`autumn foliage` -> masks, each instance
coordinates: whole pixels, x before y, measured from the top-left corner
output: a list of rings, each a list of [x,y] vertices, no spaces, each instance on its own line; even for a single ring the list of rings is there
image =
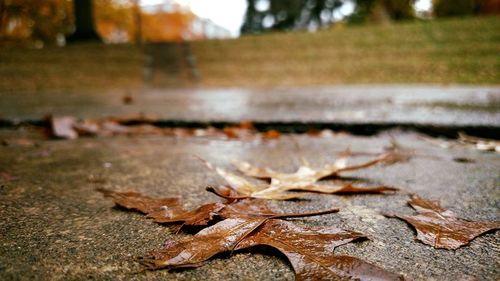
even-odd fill
[[[96,29],[105,42],[119,43],[136,41],[140,40],[152,42],[167,41],[182,41],[188,39],[197,39],[203,37],[202,34],[196,34],[192,31],[193,23],[198,17],[188,9],[174,3],[169,5],[170,9],[165,9],[161,6],[142,9],[136,0],[94,0],[94,14]],[[0,2],[0,42],[42,42],[52,44],[64,44],[64,39],[74,31],[74,18],[72,1],[64,0],[48,0],[44,1],[32,0],[8,0]]]

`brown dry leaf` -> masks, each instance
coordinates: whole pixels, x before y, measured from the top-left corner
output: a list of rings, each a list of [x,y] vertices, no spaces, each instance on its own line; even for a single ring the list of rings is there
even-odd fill
[[[134,99],[132,95],[130,93],[126,93],[122,98],[122,103],[126,105],[130,105],[130,104],[134,103]]]
[[[184,225],[189,225],[194,226],[205,225],[210,221],[224,208],[225,204],[213,203],[205,204],[195,210],[187,211],[182,207],[182,201],[178,198],[153,198],[145,196],[139,193],[131,192],[116,192],[104,189],[97,189],[107,197],[111,198],[118,205],[125,208],[135,210],[145,214],[149,217],[153,218],[155,222],[162,223],[181,223],[181,227]]]
[[[243,122],[236,126],[232,126],[219,129],[211,127],[194,129],[190,128],[163,128],[156,126],[155,122],[159,121],[157,117],[153,115],[139,114],[132,115],[112,116],[101,118],[92,118],[80,120],[70,116],[62,117],[50,117],[51,131],[53,137],[67,139],[75,139],[82,136],[102,136],[125,135],[161,135],[181,137],[210,137],[225,138],[243,140],[254,140],[256,139],[267,140],[279,138],[280,133],[276,131],[269,131],[265,133],[259,133],[253,126],[252,122]]]
[[[462,147],[469,148],[473,148],[479,150],[500,152],[500,141],[492,139],[481,138],[468,135],[462,132],[458,135],[458,140],[449,140],[437,139],[424,136],[420,136],[419,138],[427,142],[442,148],[447,148],[445,149],[454,148],[458,148]]]
[[[225,205],[218,203],[211,203],[205,204],[194,210],[186,211],[182,206],[182,201],[178,198],[153,198],[145,196],[139,193],[131,192],[116,192],[103,189],[97,189],[107,197],[112,198],[117,205],[130,209],[136,210],[145,214],[156,222],[161,223],[182,223],[176,230],[180,230],[184,225],[195,226],[206,225],[223,209]]]
[[[163,249],[152,252],[139,260],[149,269],[159,269],[164,268],[171,269],[201,266],[204,262],[217,254],[259,245],[268,245],[276,248],[285,254],[290,260],[297,274],[297,280],[310,279],[310,280],[348,278],[358,278],[362,280],[397,280],[398,276],[390,273],[376,266],[353,257],[343,256],[334,256],[333,251],[335,247],[357,240],[366,238],[363,234],[334,228],[311,228],[299,227],[289,222],[278,220],[278,218],[310,216],[338,212],[337,208],[319,212],[283,214],[274,212],[269,208],[267,200],[247,199],[224,204],[212,203],[203,205],[191,213],[188,219],[199,216],[205,220],[194,221],[206,223],[216,214],[224,220],[202,230],[195,235],[178,241],[169,240],[165,244]],[[132,192],[121,193],[100,189],[106,196],[113,198],[118,205],[149,214],[159,212],[160,218],[170,217],[175,214],[181,217],[188,212],[183,211],[177,198],[154,199]],[[169,214],[161,213],[166,210],[171,210]],[[223,207],[212,210],[211,206]],[[203,216],[209,212],[210,216]]]
[[[281,137],[281,133],[279,131],[275,130],[269,130],[264,133],[263,134],[263,138],[266,139],[277,139]]]
[[[350,242],[367,238],[361,233],[329,227],[325,228],[314,227],[301,227],[289,222],[281,220],[269,220],[260,227],[245,238],[238,244],[237,249],[241,249],[259,245],[266,245],[277,249],[285,255],[292,265],[296,274],[296,280],[404,280],[402,276],[391,273],[381,268],[354,257],[346,256],[337,256],[333,255],[333,251],[337,247]]]
[[[296,273],[296,280],[334,280],[355,278],[359,280],[403,280],[401,276],[388,272],[381,268],[353,257],[345,256],[336,256],[332,254],[336,247],[358,240],[367,238],[363,234],[334,228],[314,228],[300,227],[285,221],[254,216],[226,219],[201,231],[195,235],[178,241],[166,241],[164,249],[151,252],[139,261],[150,269],[160,269],[164,268],[171,269],[201,266],[207,260],[220,253],[262,245],[266,245],[276,248],[288,257]]]
[[[388,165],[400,162],[407,162],[411,160],[411,158],[415,156],[415,151],[412,150],[405,147],[396,141],[397,140],[392,139],[390,145],[384,148],[385,151],[387,156],[383,164]]]
[[[232,218],[246,216],[277,217],[291,217],[317,215],[319,214],[337,212],[339,209],[332,209],[324,211],[309,213],[290,214],[275,212],[270,208],[266,200],[250,200],[230,201],[226,204],[218,203],[210,203],[204,204],[193,210],[188,211],[183,208],[180,198],[153,198],[134,192],[117,192],[99,188],[98,190],[107,197],[112,199],[118,205],[125,208],[138,211],[145,214],[156,222],[161,223],[181,223],[180,227],[185,225],[194,226],[201,226],[206,225],[217,216],[221,218]]]
[[[97,191],[101,192],[104,196],[112,199],[118,205],[127,209],[135,210],[145,214],[151,213],[156,211],[166,206],[170,209],[175,210],[175,212],[182,208],[180,198],[175,197],[167,198],[153,198],[134,192],[117,192],[101,188],[98,188]]]
[[[201,158],[198,158],[204,162],[207,167],[211,169],[216,171],[221,177],[225,179],[230,186],[229,188],[234,190],[237,193],[246,196],[251,195],[252,193],[260,191],[265,189],[269,186],[266,184],[256,184],[251,182],[244,178],[229,172],[219,167],[216,167],[207,161]],[[227,192],[228,187],[219,187],[216,189],[224,188]]]
[[[458,141],[463,144],[469,145],[473,145],[476,149],[480,150],[493,151],[500,152],[500,141],[491,139],[480,138],[478,137],[470,136],[462,132],[460,134],[459,132],[459,137]]]
[[[175,268],[196,267],[201,266],[203,262],[220,253],[233,250],[237,245],[243,239],[268,219],[260,216],[251,218],[246,218],[241,218],[227,219],[202,230],[195,235],[184,239],[180,241],[167,241],[163,249],[149,253],[146,257],[141,258],[140,262],[149,268],[147,269],[157,269],[166,268],[171,269]]]
[[[392,187],[379,186],[373,187],[354,187],[352,183],[330,184],[317,184],[319,180],[335,176],[342,172],[355,170],[369,167],[380,163],[384,163],[387,159],[394,160],[391,153],[386,153],[372,160],[359,164],[347,166],[347,157],[343,157],[339,159],[332,165],[326,165],[323,169],[315,170],[307,166],[302,166],[294,173],[289,174],[277,172],[268,168],[261,168],[253,166],[246,162],[241,162],[235,163],[239,171],[248,176],[269,181],[269,184],[255,184],[248,181],[244,178],[217,167],[203,160],[209,168],[214,170],[229,183],[230,187],[237,193],[236,197],[248,197],[265,199],[284,200],[298,198],[305,196],[308,192],[331,193],[381,193],[391,191],[397,191],[397,189]],[[229,187],[219,187],[214,190],[222,193],[221,189],[226,189]],[[305,191],[303,192],[290,192],[292,191]]]
[[[373,159],[359,164],[351,165],[347,165],[348,157],[342,157],[335,161],[334,164],[326,165],[321,169],[313,169],[308,166],[300,166],[296,172],[290,174],[277,172],[268,168],[262,168],[256,167],[246,162],[235,163],[239,171],[248,176],[272,181],[272,179],[278,180],[283,184],[297,184],[304,183],[305,185],[316,182],[322,179],[338,176],[339,173],[349,171],[357,170],[370,167],[381,163],[385,163],[388,159],[392,159],[392,153],[385,153]]]
[[[34,140],[29,138],[25,138],[23,137],[21,138],[1,139],[0,142],[1,145],[8,146],[12,146],[29,147],[33,147],[37,146],[37,142]]]
[[[465,220],[457,217],[453,212],[444,209],[440,207],[439,203],[421,198],[414,194],[408,204],[416,210],[418,214],[413,216],[399,215],[385,215],[389,217],[395,217],[404,220],[415,228],[417,232],[417,239],[435,248],[456,249],[467,244],[476,237],[488,231],[500,228],[500,222],[478,222]]]

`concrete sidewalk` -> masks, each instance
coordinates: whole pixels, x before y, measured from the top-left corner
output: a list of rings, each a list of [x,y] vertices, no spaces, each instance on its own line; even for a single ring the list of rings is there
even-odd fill
[[[353,86],[257,89],[207,89],[145,90],[135,93],[124,91],[104,92],[69,92],[61,91],[30,93],[0,93],[0,118],[11,121],[39,120],[48,114],[59,115],[70,115],[78,117],[91,117],[143,113],[156,115],[160,120],[198,122],[238,122],[244,120],[251,120],[255,122],[286,122],[360,125],[367,124],[405,124],[437,126],[485,126],[500,129],[500,87],[438,86],[416,86],[406,85],[396,86],[372,85]],[[122,98],[126,95],[130,95],[134,98],[131,104],[125,105]]]
[[[231,169],[231,161],[240,160],[285,171],[293,171],[299,164],[302,156],[314,166],[332,163],[336,153],[348,148],[355,152],[379,152],[391,142],[389,136],[355,137],[344,135],[322,138],[294,135],[288,135],[268,142],[249,142],[203,138],[137,137],[84,138],[72,141],[39,140],[35,146],[16,144],[0,147],[0,217],[0,280],[293,280],[294,275],[287,261],[273,252],[248,251],[218,256],[199,268],[173,272],[165,271],[141,272],[142,267],[132,259],[158,247],[168,238],[178,239],[186,234],[174,235],[166,227],[154,223],[139,214],[114,208],[114,204],[94,190],[99,187],[122,191],[137,191],[152,196],[183,196],[191,207],[204,202],[218,200],[203,189],[208,185],[224,184],[223,180],[194,156],[199,156],[217,165]],[[284,211],[303,211],[340,207],[341,213],[294,220],[297,224],[335,226],[365,233],[371,240],[339,247],[335,253],[356,256],[393,272],[403,274],[411,280],[494,280],[499,278],[500,232],[494,232],[478,237],[469,245],[454,251],[438,250],[416,241],[414,231],[402,221],[381,216],[380,212],[414,213],[406,204],[408,197],[402,194],[341,196],[316,194],[308,197],[309,201],[278,202]],[[443,207],[466,219],[495,221],[500,217],[498,203],[500,198],[498,170],[500,159],[498,154],[463,148],[444,149],[422,140],[413,134],[394,133],[395,139],[404,146],[415,151],[416,156],[408,162],[385,167],[379,166],[349,174],[368,183],[395,186],[427,198],[440,200]],[[30,132],[2,129],[0,139],[14,139],[29,136]],[[9,116],[35,117],[43,111],[39,107],[32,112],[21,106],[22,114],[11,112]],[[73,113],[67,108],[57,108],[57,114],[92,115],[84,109]],[[193,99],[205,99],[207,103],[201,103],[208,111],[211,99],[189,92]],[[174,116],[177,107],[173,104],[162,112],[166,116]],[[110,108],[109,115],[113,109],[124,108],[118,105],[98,108]],[[252,105],[257,100],[250,98],[242,104]],[[223,117],[232,105],[215,116]],[[190,107],[190,102],[184,106],[192,112],[201,112]],[[362,161],[364,157],[355,157],[353,161]],[[230,94],[212,93],[213,97]],[[242,113],[241,118],[252,117]],[[142,104],[139,98],[136,108]]]

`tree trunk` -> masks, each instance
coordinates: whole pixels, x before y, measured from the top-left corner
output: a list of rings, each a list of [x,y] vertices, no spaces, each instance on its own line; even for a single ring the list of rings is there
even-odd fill
[[[101,40],[99,36],[96,31],[94,22],[93,11],[93,0],[73,0],[74,5],[75,25],[75,32],[66,39],[69,41],[99,41]]]
[[[134,0],[134,4],[133,8],[135,21],[135,40],[137,45],[142,45],[142,13],[140,5],[140,0]]]

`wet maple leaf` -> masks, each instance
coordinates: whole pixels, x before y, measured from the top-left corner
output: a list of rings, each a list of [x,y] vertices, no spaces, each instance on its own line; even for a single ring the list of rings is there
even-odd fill
[[[395,217],[404,220],[415,228],[417,232],[417,239],[424,243],[432,246],[435,248],[456,249],[467,244],[476,237],[488,231],[500,228],[500,222],[482,222],[470,221],[459,218],[451,211],[441,208],[439,203],[421,198],[414,194],[408,204],[416,210],[418,214],[411,216],[386,214],[387,217]]]
[[[257,184],[251,182],[242,177],[229,172],[219,167],[215,167],[211,164],[203,160],[209,168],[214,170],[229,183],[229,187],[233,189],[240,196],[244,196],[256,198],[280,200],[284,200],[303,197],[308,192],[331,193],[381,193],[389,191],[397,191],[397,188],[383,186],[369,187],[356,187],[352,183],[322,184],[316,182],[320,180],[336,176],[342,172],[356,170],[366,168],[381,163],[389,159],[393,160],[391,153],[386,153],[374,159],[363,163],[350,166],[346,164],[347,157],[343,157],[337,160],[334,164],[325,166],[321,169],[315,170],[306,165],[302,166],[294,173],[280,173],[268,168],[261,168],[253,166],[246,162],[235,163],[239,171],[248,176],[268,181],[268,184],[261,183]],[[219,187],[214,189],[217,193],[220,188],[226,189],[228,187]],[[306,191],[304,192],[289,192],[291,191]]]
[[[331,227],[301,227],[287,221],[279,220],[269,220],[256,230],[246,237],[238,244],[237,249],[241,249],[259,245],[266,245],[275,248],[284,254],[288,259],[292,265],[296,274],[296,280],[337,280],[341,279],[352,280],[403,280],[402,276],[391,273],[379,267],[354,257],[346,256],[337,256],[332,254],[335,248],[344,244],[361,239],[366,239],[366,236],[360,233]]]

